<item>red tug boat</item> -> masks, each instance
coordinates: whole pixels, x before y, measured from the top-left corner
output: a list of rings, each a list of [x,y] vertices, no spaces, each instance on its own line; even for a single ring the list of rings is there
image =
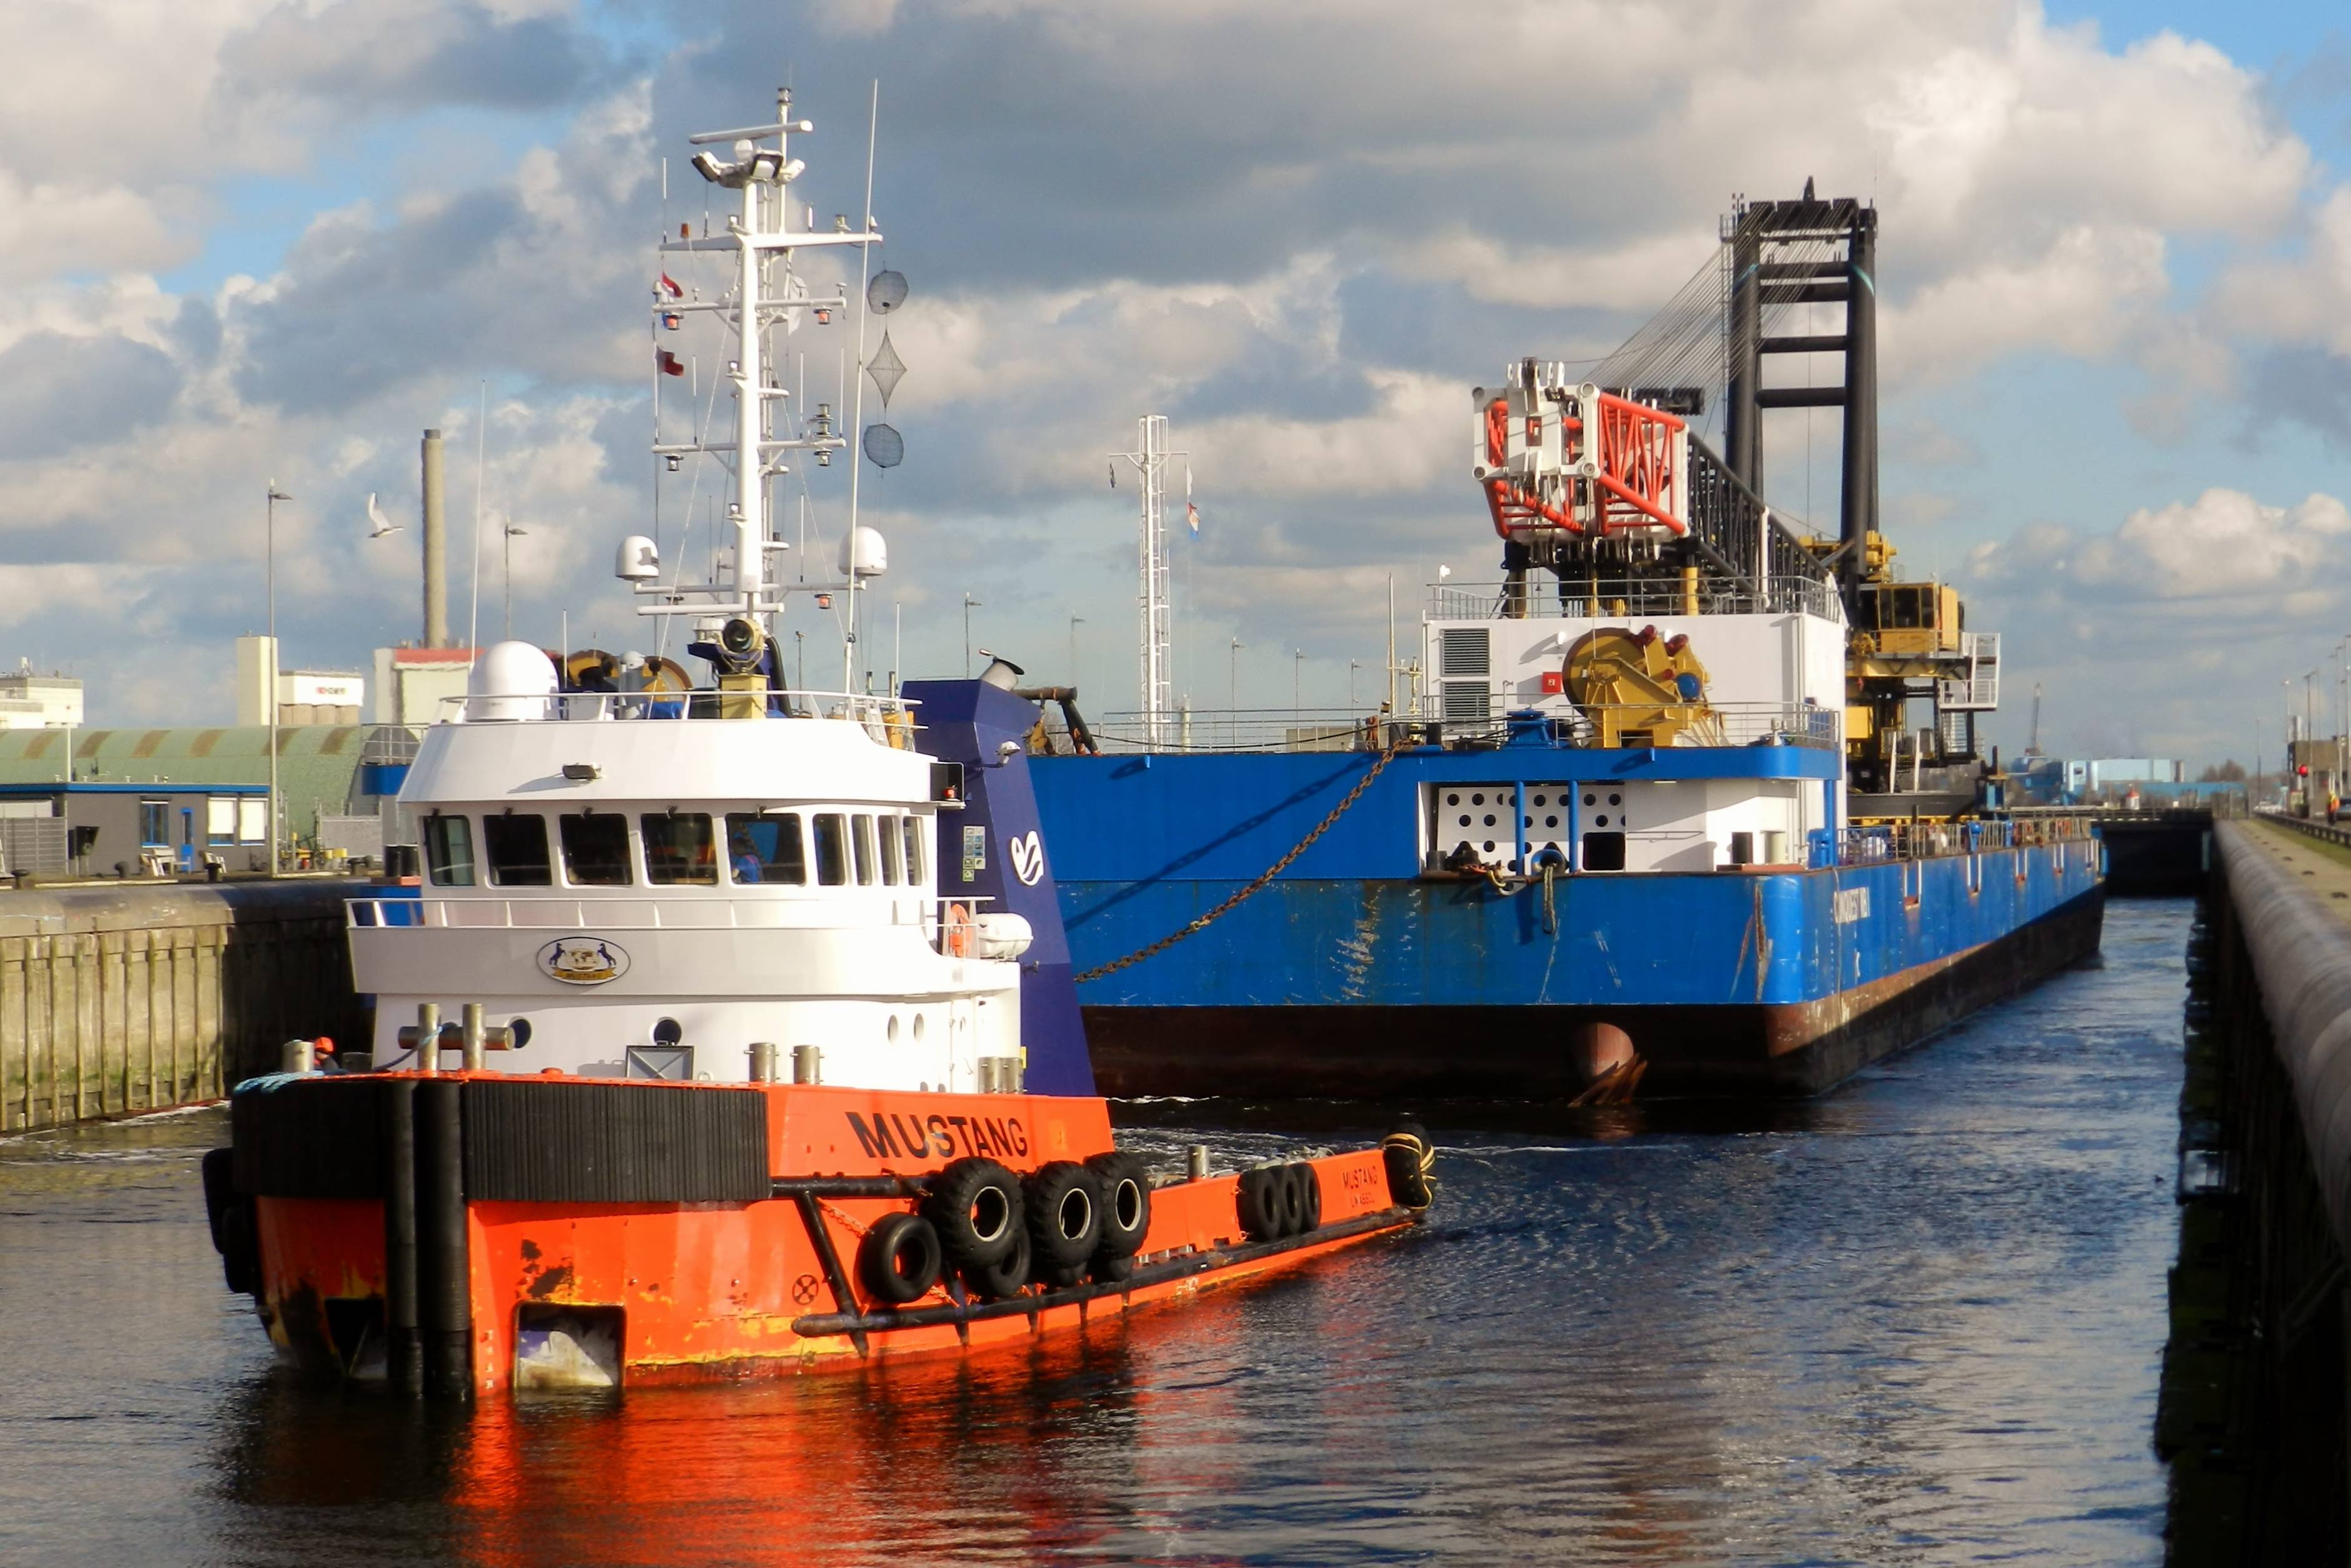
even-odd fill
[[[780,97],[776,124],[721,133],[734,157],[696,156],[703,175],[742,198],[724,234],[664,246],[725,256],[711,298],[663,273],[660,323],[722,322],[738,402],[732,442],[655,442],[658,457],[761,450],[728,509],[737,539],[703,584],[664,579],[655,539],[625,539],[615,571],[654,615],[688,616],[712,685],[691,690],[674,663],[561,655],[516,642],[490,647],[421,744],[400,798],[422,830],[421,875],[349,904],[354,981],[378,1006],[371,1049],[337,1056],[290,1041],[286,1071],[237,1086],[230,1145],[204,1160],[204,1196],[229,1287],[251,1294],[274,1342],[306,1366],[403,1392],[455,1399],[507,1387],[596,1386],[786,1373],[1001,1345],[1289,1266],[1418,1222],[1433,1196],[1426,1136],[1405,1125],[1376,1147],[1216,1174],[1196,1147],[1180,1176],[1119,1150],[1093,1082],[1022,743],[1035,718],[1001,659],[979,680],[910,684],[895,695],[812,692],[785,684],[776,627],[791,594],[856,596],[887,559],[878,534],[847,521],[836,581],[772,575],[768,486],[792,454],[844,450],[829,412],[794,417],[768,352],[776,328],[896,309],[907,290],[894,272],[872,277],[862,302],[799,277],[796,251],[880,244],[874,229],[793,230],[789,137],[810,130]]]

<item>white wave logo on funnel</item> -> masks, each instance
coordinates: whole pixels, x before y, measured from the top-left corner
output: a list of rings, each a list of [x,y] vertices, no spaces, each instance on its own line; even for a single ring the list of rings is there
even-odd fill
[[[626,973],[631,960],[624,948],[608,939],[590,936],[562,937],[543,946],[537,957],[541,971],[550,978],[568,985],[590,986],[604,984]]]

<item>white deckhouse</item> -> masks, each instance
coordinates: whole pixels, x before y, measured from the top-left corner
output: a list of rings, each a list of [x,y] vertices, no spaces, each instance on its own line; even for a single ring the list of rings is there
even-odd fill
[[[732,468],[732,543],[706,583],[664,579],[653,540],[634,535],[622,544],[616,572],[639,596],[641,615],[687,617],[716,685],[690,692],[658,673],[629,692],[574,690],[542,649],[515,641],[490,647],[423,739],[400,799],[422,824],[423,875],[415,894],[353,900],[350,935],[357,986],[377,998],[373,1065],[413,1068],[419,1041],[493,1071],[729,1082],[773,1075],[889,1090],[1008,1091],[1021,1082],[1018,958],[1031,940],[1025,920],[938,896],[937,812],[961,809],[960,769],[917,752],[911,706],[891,696],[787,689],[774,625],[789,593],[853,593],[883,566],[880,537],[851,522],[836,582],[776,581],[768,488],[795,454],[845,448],[829,419],[798,419],[769,366],[769,335],[806,312],[849,310],[845,287],[820,296],[793,268],[801,248],[880,244],[879,233],[794,229],[789,137],[812,129],[780,95],[776,123],[695,137],[696,143],[731,143],[732,159],[696,154],[704,177],[741,195],[724,233],[667,242],[664,250],[729,253],[734,277],[716,300],[656,303],[664,326],[695,310],[716,313],[729,329],[726,373],[737,403],[733,439],[655,445],[662,459],[714,457]]]

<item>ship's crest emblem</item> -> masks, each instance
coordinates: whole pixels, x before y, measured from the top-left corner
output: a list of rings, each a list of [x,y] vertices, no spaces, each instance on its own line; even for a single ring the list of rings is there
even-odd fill
[[[627,972],[631,959],[624,949],[609,939],[590,936],[560,937],[545,945],[538,950],[538,962],[542,973],[561,983],[580,986],[602,985]]]
[[[1015,835],[1008,840],[1007,847],[1008,860],[1015,873],[1024,885],[1036,885],[1044,873],[1044,859],[1040,834],[1033,830],[1024,834]]]

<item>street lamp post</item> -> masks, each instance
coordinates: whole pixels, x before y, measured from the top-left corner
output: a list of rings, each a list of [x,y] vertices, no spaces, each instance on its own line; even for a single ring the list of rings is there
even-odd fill
[[[1083,617],[1073,614],[1070,618],[1069,683],[1074,688],[1078,684],[1078,627],[1083,623]]]
[[[1228,713],[1238,713],[1237,683],[1238,653],[1245,646],[1236,635],[1230,638],[1228,659]]]
[[[1348,693],[1348,705],[1351,712],[1356,703],[1356,673],[1359,667],[1359,660],[1350,658],[1348,665],[1349,677]]]
[[[1305,657],[1302,649],[1293,648],[1293,712],[1302,711],[1302,666]]]
[[[267,661],[264,674],[268,730],[268,794],[266,816],[269,851],[268,873],[274,879],[280,873],[279,835],[278,722],[279,715],[278,669],[280,662],[275,627],[274,562],[274,515],[277,503],[292,501],[293,497],[277,489],[274,478],[267,483],[266,505],[266,580]]]
[[[982,602],[967,591],[963,595],[964,616],[965,673],[967,679],[971,676],[971,644],[970,612],[973,608],[980,606]]]

